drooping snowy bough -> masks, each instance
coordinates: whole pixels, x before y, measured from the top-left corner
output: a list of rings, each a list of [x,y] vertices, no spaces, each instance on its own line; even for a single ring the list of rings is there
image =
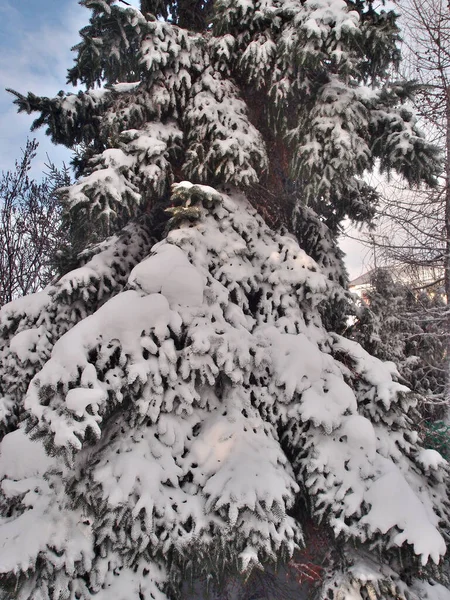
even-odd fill
[[[446,550],[440,526],[446,519],[446,462],[434,451],[421,448],[409,415],[415,405],[407,390],[396,381],[396,366],[373,358],[358,345],[324,329],[319,309],[337,290],[291,236],[272,232],[241,193],[182,183],[173,188],[173,229],[134,266],[128,255],[121,259],[128,283],[115,294],[93,299],[93,291],[107,280],[112,290],[112,254],[118,258],[125,239],[115,238],[86,264],[44,292],[4,307],[0,313],[3,330],[9,333],[9,350],[3,350],[2,390],[9,383],[10,395],[3,398],[3,413],[8,424],[10,403],[20,406],[21,425],[2,439],[0,461],[1,490],[0,569],[5,588],[21,599],[90,598],[123,600],[189,597],[189,587],[209,578],[218,590],[239,573],[251,578],[254,568],[282,569],[310,540],[302,532],[312,520],[330,533],[330,547],[322,565],[321,598],[424,597],[444,588],[423,583],[416,593],[409,577],[440,561]],[[56,307],[78,313],[71,327],[58,331]],[[139,257],[142,247],[135,235],[129,254]],[[90,301],[91,314],[82,311]]]

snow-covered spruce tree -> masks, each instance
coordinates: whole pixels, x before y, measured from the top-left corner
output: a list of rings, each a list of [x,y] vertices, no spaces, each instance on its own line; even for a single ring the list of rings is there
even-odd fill
[[[436,151],[417,130],[415,118],[407,103],[415,87],[408,82],[388,83],[387,76],[399,62],[398,35],[394,12],[375,11],[370,1],[345,2],[341,0],[246,2],[219,0],[206,2],[142,0],[142,12],[107,0],[82,0],[93,12],[90,24],[82,30],[74,68],[69,71],[68,82],[86,85],[87,91],[73,94],[62,92],[52,99],[14,93],[20,111],[41,112],[33,127],[46,126],[54,142],[82,148],[75,162],[83,180],[68,192],[67,201],[79,220],[85,214],[86,231],[100,235],[121,227],[134,213],[144,211],[167,195],[173,179],[187,178],[198,183],[255,186],[250,196],[271,223],[304,229],[303,207],[310,206],[334,234],[345,215],[356,221],[366,221],[373,213],[377,193],[360,178],[378,161],[382,172],[399,171],[410,183],[434,181],[441,170]],[[308,234],[301,243],[309,245]]]
[[[322,597],[416,597],[409,580],[446,551],[438,523],[446,518],[443,461],[436,452],[421,449],[408,416],[412,402],[403,386],[395,382],[395,366],[372,357],[355,343],[324,330],[317,307],[332,291],[332,284],[290,236],[272,232],[241,194],[222,194],[208,187],[182,183],[175,187],[172,229],[129,273],[127,289],[111,297],[111,282],[101,300],[97,291],[114,278],[111,256],[139,255],[136,239],[115,239],[88,263],[45,292],[3,307],[1,316],[6,325],[16,323],[16,330],[4,359],[4,380],[14,396],[24,396],[22,418],[32,442],[21,428],[3,437],[0,459],[2,506],[0,567],[6,587],[20,598],[184,598],[186,581],[212,578],[221,584],[239,570],[248,575],[253,567],[284,564],[304,542],[301,525],[317,519],[339,539],[324,564]],[[69,319],[68,308],[80,307],[81,320],[66,333],[56,325]],[[34,368],[36,372],[26,391],[21,386]]]
[[[231,582],[250,593],[254,575],[262,566],[272,583],[287,574],[284,567],[293,556],[298,573],[319,529],[327,541],[314,590],[299,584],[297,593],[324,598],[436,598],[445,591],[428,580],[438,577],[448,517],[445,463],[437,452],[423,449],[412,425],[415,400],[399,382],[393,363],[384,363],[332,331],[329,306],[343,294],[335,236],[342,216],[365,220],[371,213],[374,194],[358,177],[378,159],[385,170],[395,169],[411,180],[432,181],[439,168],[434,149],[419,135],[412,115],[401,102],[408,97],[409,85],[386,83],[386,74],[397,59],[395,16],[375,11],[370,3],[323,0],[300,2],[142,2],[142,11],[106,0],[83,0],[93,15],[83,34],[69,81],[86,85],[87,91],[50,98],[16,95],[20,110],[42,112],[35,126],[46,124],[54,141],[81,148],[76,163],[80,180],[65,191],[68,210],[95,244],[80,257],[80,266],[43,292],[4,306],[0,313],[0,395],[2,404],[0,566],[3,596],[21,599],[175,600],[202,595],[201,584],[208,581],[211,592],[231,595]],[[170,220],[161,218],[162,207],[168,207]]]

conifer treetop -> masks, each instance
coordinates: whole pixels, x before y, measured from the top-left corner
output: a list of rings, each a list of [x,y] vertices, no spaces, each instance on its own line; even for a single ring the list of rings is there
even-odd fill
[[[85,157],[79,162],[79,194],[67,197],[68,207],[78,206],[103,223],[106,233],[167,195],[171,182],[185,178],[201,184],[229,184],[247,187],[259,183],[282,196],[295,190],[298,203],[311,206],[334,232],[345,215],[360,222],[372,218],[376,193],[361,178],[378,163],[382,172],[397,171],[412,184],[434,184],[441,170],[438,151],[422,136],[408,101],[418,86],[388,79],[399,60],[399,35],[394,12],[376,11],[371,3],[336,0],[249,2],[222,0],[213,2],[143,3],[141,11],[114,1],[82,1],[92,12],[90,24],[81,30],[82,41],[76,46],[75,66],[69,71],[68,82],[87,86],[87,91],[74,94],[62,92],[52,99],[14,93],[19,111],[41,112],[33,127],[44,125],[54,141],[69,146],[83,144]],[[170,122],[174,125],[172,136],[162,130]],[[153,152],[145,151],[151,143]]]

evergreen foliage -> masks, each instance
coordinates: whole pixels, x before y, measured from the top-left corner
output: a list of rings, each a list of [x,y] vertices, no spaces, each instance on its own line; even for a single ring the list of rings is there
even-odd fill
[[[394,280],[388,268],[377,268],[373,273],[355,325],[351,334],[367,351],[381,359],[394,361],[408,387],[424,397],[423,413],[425,418],[443,417],[442,405],[445,401],[446,361],[446,343],[445,318],[441,315],[446,306],[439,289],[427,292],[414,290],[404,283]]]
[[[397,561],[395,548],[403,549],[397,572],[376,568],[381,597],[386,597],[386,581],[397,581],[392,590],[407,590],[401,574],[440,559],[446,547],[438,526],[447,519],[444,461],[436,451],[421,449],[411,423],[415,401],[397,381],[394,364],[380,362],[354,343],[326,330],[320,321],[319,306],[333,291],[333,284],[290,236],[272,232],[241,195],[229,196],[207,187],[183,183],[175,187],[174,204],[187,204],[188,219],[181,223],[182,206],[176,227],[141,261],[149,239],[131,224],[129,234],[112,240],[82,268],[65,276],[54,288],[4,307],[0,316],[14,337],[5,345],[4,406],[21,406],[22,427],[3,438],[0,469],[4,473],[1,572],[19,578],[19,598],[60,598],[63,589],[73,597],[160,597],[178,597],[182,581],[208,576],[217,582],[236,569],[245,572],[260,564],[282,564],[303,544],[302,521],[322,520],[341,541],[366,546],[365,552],[334,556],[322,590],[364,589],[370,563],[381,559],[367,557],[370,547],[393,566]],[[23,427],[36,441],[27,441]],[[26,454],[25,466],[16,456]],[[33,545],[28,544],[32,522]],[[355,579],[355,567],[364,573]]]
[[[439,288],[418,291],[399,281],[395,281],[388,268],[378,268],[372,273],[371,280],[358,313],[358,318],[350,333],[351,337],[359,342],[367,351],[383,360],[391,360],[395,362],[403,381],[413,391],[419,394],[420,427],[423,433],[425,446],[438,451],[448,460],[450,448],[449,428],[442,419],[446,416],[447,404],[445,395],[446,383],[446,305]]]
[[[0,457],[0,573],[5,597],[39,600],[160,600],[188,598],[203,580],[221,595],[235,582],[255,581],[255,569],[265,568],[267,582],[286,572],[286,564],[314,543],[314,530],[330,542],[321,573],[308,593],[324,598],[443,598],[446,590],[435,583],[448,534],[447,464],[437,451],[423,448],[413,426],[417,400],[400,381],[394,363],[382,362],[336,331],[347,292],[335,234],[344,215],[362,221],[371,215],[375,195],[360,178],[379,158],[384,170],[396,169],[411,181],[433,182],[440,168],[435,149],[424,140],[404,102],[411,92],[409,84],[390,84],[385,76],[398,59],[395,15],[375,11],[371,3],[336,0],[253,2],[234,0],[168,2],[145,0],[141,11],[110,0],[82,0],[93,16],[82,32],[69,82],[85,84],[86,91],[50,99],[16,93],[18,110],[41,113],[34,126],[46,125],[54,142],[81,146],[76,165],[81,179],[63,191],[70,218],[84,220],[92,246],[79,256],[79,266],[42,292],[7,305],[0,310],[0,395],[3,438]]]
[[[68,82],[86,85],[88,91],[75,94],[61,92],[54,100],[14,92],[19,110],[41,112],[33,127],[46,125],[53,141],[68,145],[85,144],[84,179],[66,194],[70,206],[78,205],[102,220],[107,232],[166,193],[174,177],[189,179],[195,183],[247,185],[259,182],[277,195],[295,192],[301,205],[310,205],[334,232],[345,215],[355,220],[367,220],[373,212],[376,194],[360,177],[379,160],[382,171],[396,170],[412,182],[435,182],[441,168],[436,151],[419,132],[413,115],[406,102],[416,90],[410,82],[389,82],[386,75],[399,62],[398,35],[394,12],[376,11],[370,2],[345,2],[341,0],[250,2],[223,0],[211,4],[144,2],[143,12],[106,0],[82,0],[92,11],[91,23],[82,30],[74,67],[69,71]],[[206,19],[212,22],[199,33],[196,24]],[[190,19],[180,19],[179,12],[190,14]]]
[[[434,421],[430,422],[426,422],[426,433],[425,442],[426,446],[436,450],[448,461],[450,458],[450,426],[443,421]]]

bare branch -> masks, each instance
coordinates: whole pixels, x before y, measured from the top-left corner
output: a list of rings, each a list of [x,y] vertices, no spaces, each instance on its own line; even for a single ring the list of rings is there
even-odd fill
[[[70,182],[70,176],[65,165],[60,171],[50,160],[46,166],[48,171],[40,183],[28,178],[32,162],[36,155],[37,141],[27,141],[21,160],[16,161],[15,170],[2,173],[0,181],[0,306],[19,296],[34,292],[46,286],[54,274],[55,254],[63,236],[61,225],[61,213],[62,209],[56,189]]]

